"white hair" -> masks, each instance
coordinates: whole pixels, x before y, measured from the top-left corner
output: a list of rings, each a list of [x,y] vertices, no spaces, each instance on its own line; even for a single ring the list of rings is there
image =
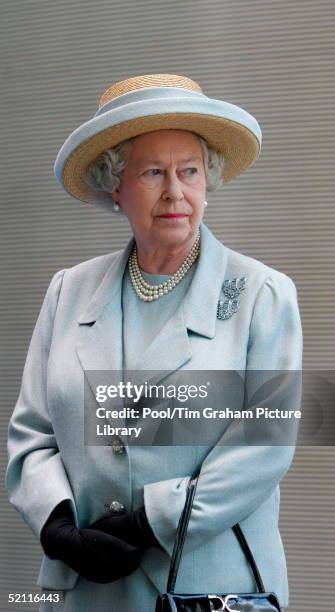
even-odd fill
[[[112,193],[119,187],[122,173],[126,166],[130,154],[131,148],[137,137],[136,136],[122,142],[113,148],[106,150],[97,157],[89,166],[86,173],[85,179],[88,184],[94,191]],[[218,189],[223,182],[224,155],[209,147],[207,141],[197,134],[193,133],[197,138],[200,143],[203,152],[206,180],[206,188],[207,192],[212,192]],[[111,210],[113,202],[111,197]]]

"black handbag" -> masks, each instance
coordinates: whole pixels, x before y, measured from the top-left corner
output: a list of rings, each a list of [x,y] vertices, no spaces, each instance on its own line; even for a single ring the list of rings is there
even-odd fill
[[[235,524],[232,528],[250,565],[258,589],[257,593],[217,593],[175,594],[175,586],[183,548],[195,493],[199,475],[199,470],[189,479],[185,504],[179,520],[171,561],[167,585],[167,592],[157,596],[155,612],[210,612],[214,611],[241,612],[282,612],[276,594],[272,592],[265,592],[265,588],[254,558],[239,524]]]

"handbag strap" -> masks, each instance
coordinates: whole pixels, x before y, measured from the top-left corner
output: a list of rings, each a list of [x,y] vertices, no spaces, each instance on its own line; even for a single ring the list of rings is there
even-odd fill
[[[199,470],[193,474],[189,480],[187,487],[185,504],[179,520],[177,529],[171,561],[167,585],[167,592],[173,594],[177,578],[180,563],[188,526],[199,475]],[[250,565],[259,593],[265,593],[265,587],[256,563],[242,530],[237,522],[232,528]]]

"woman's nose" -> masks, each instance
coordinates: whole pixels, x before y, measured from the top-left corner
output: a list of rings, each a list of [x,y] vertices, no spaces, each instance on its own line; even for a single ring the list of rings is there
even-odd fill
[[[168,198],[172,200],[179,200],[183,198],[183,192],[181,184],[179,178],[175,174],[171,172],[166,174],[164,184],[164,199]]]

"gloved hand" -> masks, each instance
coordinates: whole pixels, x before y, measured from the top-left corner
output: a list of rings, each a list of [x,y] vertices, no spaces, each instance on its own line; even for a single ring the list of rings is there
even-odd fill
[[[112,515],[99,520],[90,525],[90,529],[97,530],[110,535],[121,539],[130,545],[134,546],[143,551],[151,547],[160,545],[155,536],[151,528],[146,515],[144,506],[139,509],[120,515]]]
[[[65,501],[58,505],[51,514],[41,533],[41,541],[45,554],[52,559],[61,560],[79,574],[88,580],[99,583],[106,583],[115,581],[122,577],[130,574],[139,566],[141,554],[139,549],[112,535],[91,528],[79,529],[75,526],[74,519],[69,503]]]

